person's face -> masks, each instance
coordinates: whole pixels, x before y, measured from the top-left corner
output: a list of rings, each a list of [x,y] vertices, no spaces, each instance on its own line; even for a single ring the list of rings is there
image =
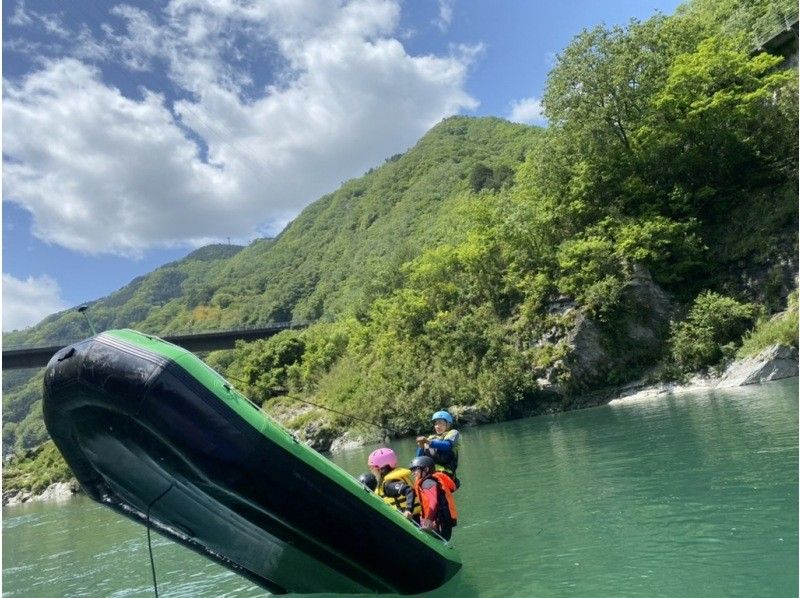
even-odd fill
[[[415,468],[411,470],[415,481],[422,479],[423,475],[423,469],[421,468]]]
[[[443,419],[436,419],[434,422],[434,429],[437,434],[442,434],[449,430],[449,425],[447,421]]]

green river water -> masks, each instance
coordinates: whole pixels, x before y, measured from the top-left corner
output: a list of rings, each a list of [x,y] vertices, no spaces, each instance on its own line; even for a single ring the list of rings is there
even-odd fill
[[[426,596],[705,597],[794,597],[798,595],[798,380],[794,379],[727,391],[697,392],[465,429],[459,475],[465,483],[456,495],[461,519],[453,539],[465,566],[447,585]],[[2,596],[152,596],[153,592],[145,529],[82,497],[60,504],[30,504],[2,509]],[[189,597],[260,596],[265,593],[242,578],[154,534],[153,549],[160,595]],[[335,456],[334,460],[353,474],[361,473],[371,446]],[[403,458],[412,458],[413,440],[403,440],[393,446]]]

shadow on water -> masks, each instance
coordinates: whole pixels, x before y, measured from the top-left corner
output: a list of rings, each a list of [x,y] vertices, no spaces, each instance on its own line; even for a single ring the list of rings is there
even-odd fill
[[[513,421],[464,430],[459,475],[465,483],[456,495],[461,519],[452,540],[465,565],[446,585],[421,597],[434,598],[449,596],[586,596],[689,596],[762,597],[798,595],[798,386],[797,379],[723,392],[700,392]],[[144,529],[83,498],[64,505],[41,504],[7,508],[3,510],[3,596],[153,596],[153,591]],[[167,596],[264,596],[264,592],[232,573],[156,535],[153,545],[160,594]],[[366,457],[375,445],[336,455],[333,460],[355,476],[365,471]],[[391,443],[403,462],[413,457],[414,441],[407,439]]]

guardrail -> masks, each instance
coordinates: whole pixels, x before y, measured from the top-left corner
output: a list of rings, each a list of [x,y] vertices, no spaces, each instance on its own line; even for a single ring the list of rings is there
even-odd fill
[[[799,11],[797,7],[785,11],[772,5],[767,14],[762,17],[755,24],[753,33],[753,37],[756,49],[762,49],[773,39],[779,36],[784,32],[790,31],[797,28],[798,18]]]
[[[796,62],[798,37],[798,10],[783,12],[774,8],[757,22],[753,32],[754,47],[750,54],[754,55],[763,51],[783,56]]]

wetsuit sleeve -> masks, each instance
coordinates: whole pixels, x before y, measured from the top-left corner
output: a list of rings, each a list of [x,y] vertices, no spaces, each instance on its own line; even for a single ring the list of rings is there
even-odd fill
[[[459,432],[456,430],[450,430],[443,439],[433,439],[430,443],[430,447],[439,451],[453,451],[459,440]]]
[[[412,512],[413,512],[414,508],[415,498],[415,493],[414,488],[405,484],[403,490],[406,497],[406,510]]]
[[[437,450],[442,451],[452,451],[454,443],[450,440],[442,440],[436,439],[430,441],[430,447]]]

